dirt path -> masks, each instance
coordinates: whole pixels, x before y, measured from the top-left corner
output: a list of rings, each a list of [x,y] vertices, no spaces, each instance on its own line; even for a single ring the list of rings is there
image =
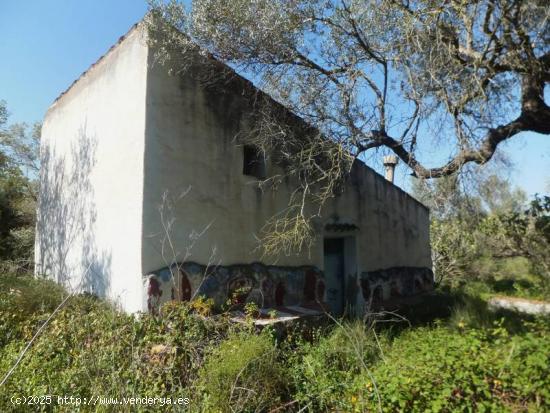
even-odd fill
[[[496,308],[500,308],[517,311],[530,314],[550,314],[550,302],[539,301],[521,298],[500,296],[496,296],[488,300],[489,306]]]

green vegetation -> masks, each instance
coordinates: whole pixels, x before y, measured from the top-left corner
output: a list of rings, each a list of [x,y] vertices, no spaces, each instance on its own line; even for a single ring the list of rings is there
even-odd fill
[[[192,314],[187,306],[169,304],[163,307],[162,317],[157,318],[147,315],[138,319],[118,312],[102,301],[88,295],[71,297],[40,336],[34,342],[32,347],[0,393],[0,411],[10,411],[14,409],[9,400],[12,395],[38,395],[42,394],[90,396],[94,395],[109,396],[147,397],[190,396],[188,388],[197,378],[204,354],[227,335],[228,323]],[[3,341],[0,351],[0,371],[5,374],[34,333],[61,300],[62,291],[51,282],[23,277],[13,277],[1,276],[0,315]],[[19,411],[27,411],[23,406]]]
[[[39,151],[40,125],[36,124],[31,128],[23,123],[7,125],[9,114],[5,102],[0,99],[0,270],[11,271],[27,271],[32,268],[33,262],[34,232],[37,195],[37,178],[39,166],[38,155]]]
[[[456,176],[447,177],[434,182],[414,181],[414,195],[431,208],[431,239],[437,283],[454,287],[461,286],[477,292],[481,290],[488,294],[500,294],[539,299],[550,299],[550,195],[536,195],[527,203],[525,194],[520,189],[512,189],[507,180],[495,175],[477,176],[477,181],[465,181]]]
[[[207,411],[229,410],[229,406],[238,406],[240,410],[251,411],[263,411],[279,404],[287,394],[285,369],[283,363],[279,362],[281,355],[269,333],[266,329],[263,333],[256,335],[250,332],[233,333],[211,351],[200,371],[200,376],[197,386],[201,394],[201,408]]]
[[[231,324],[225,315],[203,317],[202,306],[171,302],[162,307],[161,316],[143,315],[137,318],[120,313],[104,302],[88,295],[72,296],[34,342],[0,393],[0,411],[29,411],[28,406],[13,406],[10,401],[12,395],[41,394],[116,397],[190,397],[189,411],[222,412],[243,411],[345,411],[434,411],[542,411],[550,409],[550,381],[548,375],[550,348],[550,319],[491,312],[481,297],[454,290],[433,294],[403,313],[410,321],[389,321],[391,314],[364,321],[345,322],[307,329],[297,327],[282,335],[268,329],[258,332],[250,325]],[[38,328],[67,294],[53,283],[28,277],[3,275],[0,280],[0,373],[7,372]],[[79,406],[80,411],[182,411],[174,407],[128,406]],[[74,411],[75,407],[59,405],[43,406],[43,411]]]
[[[164,305],[158,315],[129,316],[91,295],[70,296],[57,284],[25,275],[33,265],[32,253],[37,186],[39,128],[31,133],[26,125],[7,125],[6,104],[0,102],[0,299],[0,379],[7,378],[0,391],[0,411],[109,412],[191,411],[212,412],[315,412],[330,411],[439,412],[492,411],[529,412],[550,411],[550,319],[489,310],[486,299],[495,294],[544,299],[550,298],[550,196],[537,196],[528,203],[523,192],[511,189],[506,181],[496,176],[483,177],[472,190],[465,191],[456,175],[430,183],[418,182],[414,193],[432,209],[431,235],[438,289],[422,301],[401,310],[400,314],[382,313],[360,321],[341,321],[320,326],[297,325],[285,330],[256,330],[250,321],[259,314],[259,307],[248,303],[244,308],[248,324],[231,323],[226,313],[213,315],[213,301],[202,296],[187,304],[172,302]],[[95,396],[118,398],[190,398],[189,406],[177,406],[128,404],[82,405],[52,403],[32,406],[12,404],[11,398],[34,395],[73,396],[89,400]],[[227,308],[241,302],[238,290]]]
[[[378,383],[383,411],[481,411],[540,411],[549,408],[550,384],[547,376],[550,345],[543,335],[548,332],[548,326],[532,325],[525,334],[512,336],[497,322],[490,330],[481,330],[464,327],[458,331],[443,327],[418,328],[404,333],[394,341],[384,360],[375,367],[373,375]],[[355,403],[375,407],[377,403],[377,396],[373,390],[373,381],[364,375],[357,377],[343,399],[353,406]]]

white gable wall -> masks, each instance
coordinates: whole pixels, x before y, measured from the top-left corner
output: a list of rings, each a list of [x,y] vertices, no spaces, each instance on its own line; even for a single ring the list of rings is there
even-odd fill
[[[47,275],[74,289],[91,292],[108,297],[128,311],[142,310],[141,261],[141,237],[146,76],[148,51],[140,27],[132,29],[127,36],[84,74],[75,84],[50,107],[43,123],[41,150],[42,165],[41,182],[42,186],[37,228],[36,251],[36,274]]]

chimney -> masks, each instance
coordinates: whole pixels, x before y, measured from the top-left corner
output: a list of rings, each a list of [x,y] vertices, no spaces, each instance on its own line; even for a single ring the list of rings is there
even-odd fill
[[[395,166],[397,165],[398,161],[397,156],[393,155],[383,156],[383,162],[385,169],[385,177],[389,182],[393,183],[394,179],[394,174]]]

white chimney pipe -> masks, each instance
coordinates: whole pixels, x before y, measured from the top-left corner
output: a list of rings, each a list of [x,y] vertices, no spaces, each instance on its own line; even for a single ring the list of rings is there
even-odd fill
[[[394,179],[394,174],[395,166],[397,165],[398,161],[398,160],[397,156],[393,155],[387,155],[389,156],[384,156],[383,161],[383,162],[385,169],[385,177],[388,181],[393,183]]]

